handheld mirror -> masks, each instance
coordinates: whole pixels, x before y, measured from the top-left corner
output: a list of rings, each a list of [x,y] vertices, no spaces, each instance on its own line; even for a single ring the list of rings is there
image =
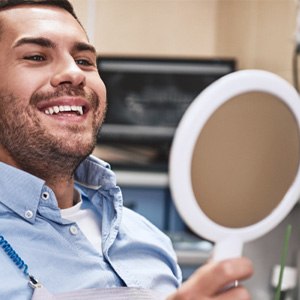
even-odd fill
[[[245,70],[232,73],[221,78],[205,89],[192,103],[183,116],[176,131],[170,153],[170,186],[175,204],[182,218],[195,233],[215,243],[213,259],[220,260],[241,255],[244,243],[262,236],[280,223],[291,210],[298,200],[300,189],[299,162],[300,156],[300,137],[299,133],[300,115],[300,102],[299,95],[289,83],[273,73],[259,70]]]

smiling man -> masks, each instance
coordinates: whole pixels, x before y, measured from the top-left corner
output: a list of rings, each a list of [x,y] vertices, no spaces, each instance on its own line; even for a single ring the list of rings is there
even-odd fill
[[[170,240],[144,218],[122,206],[122,194],[115,181],[115,177],[108,164],[89,155],[95,147],[97,133],[104,118],[106,107],[106,92],[96,66],[96,51],[89,41],[69,2],[64,0],[0,0],[0,268],[0,299],[47,299],[44,293],[56,295],[75,291],[80,293],[89,289],[98,295],[109,288],[113,288],[107,299],[114,299],[112,295],[116,290],[125,294],[135,292],[125,299],[140,299],[144,297],[176,299],[248,299],[248,292],[241,287],[221,292],[222,287],[235,280],[246,278],[252,274],[251,264],[245,257],[218,263],[211,263],[200,269],[180,287],[181,275]],[[91,296],[80,295],[78,299],[91,299]],[[38,285],[29,273],[40,280]]]
[[[0,107],[0,126],[2,130],[0,136],[1,147],[0,156],[1,161],[22,169],[47,181],[48,185],[54,189],[60,208],[68,207],[72,202],[72,177],[75,169],[82,159],[86,157],[93,149],[96,135],[99,125],[103,119],[106,105],[105,88],[97,73],[95,49],[88,43],[86,35],[81,26],[67,11],[52,7],[47,8],[21,5],[13,8],[2,9],[0,19],[2,25],[0,55],[0,68],[2,76],[0,84],[0,94],[1,98]],[[70,196],[65,190],[66,186],[71,192]]]

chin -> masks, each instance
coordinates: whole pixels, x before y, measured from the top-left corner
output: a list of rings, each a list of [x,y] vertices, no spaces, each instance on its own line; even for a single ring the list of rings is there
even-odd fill
[[[52,148],[54,152],[56,152],[59,156],[63,156],[65,160],[66,159],[70,159],[72,158],[76,159],[81,160],[85,158],[90,154],[91,154],[95,147],[97,140],[97,134],[94,132],[87,133],[81,133],[73,134],[71,133],[67,135],[64,134],[59,136],[53,136],[47,141],[51,141]]]
[[[61,148],[63,151],[64,152],[71,156],[76,156],[85,158],[86,157],[90,154],[91,154],[95,147],[95,143],[96,144],[94,140],[90,141],[85,141],[84,143],[81,139],[81,141],[67,145],[66,146]]]

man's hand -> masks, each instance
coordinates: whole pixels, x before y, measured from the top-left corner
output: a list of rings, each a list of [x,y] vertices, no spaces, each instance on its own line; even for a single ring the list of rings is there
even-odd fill
[[[248,292],[244,287],[240,286],[226,290],[225,287],[235,282],[235,280],[242,280],[251,276],[253,272],[252,262],[246,258],[235,258],[222,261],[223,262],[211,262],[201,267],[173,294],[168,297],[167,300],[197,300],[195,299],[204,300],[247,300],[251,298]]]

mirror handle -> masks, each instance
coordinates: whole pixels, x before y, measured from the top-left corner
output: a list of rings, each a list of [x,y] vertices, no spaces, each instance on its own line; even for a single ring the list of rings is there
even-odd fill
[[[243,247],[243,241],[242,241],[236,237],[232,236],[229,236],[217,242],[216,243],[213,250],[212,260],[215,261],[219,261],[227,259],[241,256]]]

